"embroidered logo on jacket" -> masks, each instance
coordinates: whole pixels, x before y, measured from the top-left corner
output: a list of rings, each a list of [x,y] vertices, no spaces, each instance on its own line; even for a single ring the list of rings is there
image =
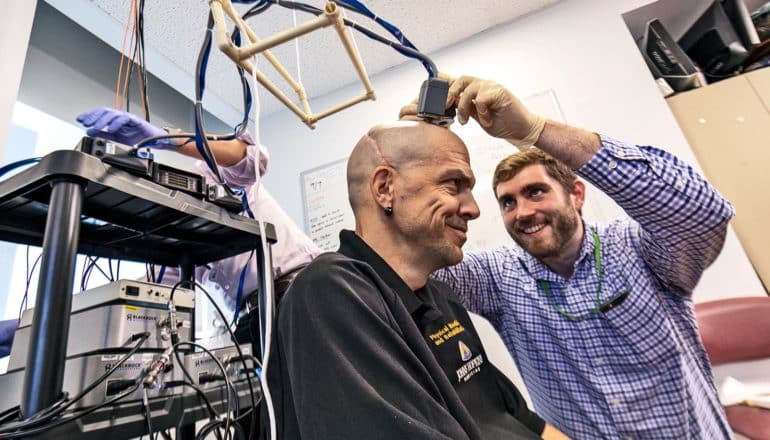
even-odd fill
[[[465,331],[465,330],[461,323],[457,320],[453,320],[442,327],[435,332],[429,335],[430,340],[437,346],[445,342],[459,334]]]
[[[467,361],[471,358],[472,354],[471,350],[460,340],[458,343],[460,354],[460,356],[463,361]]]
[[[481,367],[484,362],[483,356],[484,355],[480,354],[475,357],[461,366],[460,368],[456,370],[457,377],[458,383],[463,382],[467,382],[472,377],[480,371]]]

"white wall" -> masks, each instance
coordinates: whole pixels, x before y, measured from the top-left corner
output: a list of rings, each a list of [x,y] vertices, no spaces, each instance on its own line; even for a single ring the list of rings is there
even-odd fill
[[[467,74],[493,79],[504,84],[520,96],[528,96],[547,89],[554,89],[567,122],[631,142],[661,146],[693,164],[696,160],[668,107],[658,91],[620,15],[649,2],[638,0],[566,0],[558,4],[509,24],[495,28],[431,55],[440,69],[454,75]],[[415,97],[426,73],[418,63],[409,62],[373,77],[378,98],[376,102],[363,104],[320,122],[314,131],[305,128],[294,115],[284,111],[267,117],[261,121],[261,139],[271,152],[271,166],[264,182],[297,224],[303,224],[299,178],[300,172],[346,157],[360,136],[373,124],[397,118],[398,108]],[[696,292],[698,301],[728,296],[762,295],[763,289],[734,234],[731,230],[724,251],[717,261],[706,273]],[[313,108],[322,109],[360,92],[357,84],[312,101]],[[614,217],[622,212],[603,195],[592,192],[588,197],[601,207],[602,217]],[[456,131],[468,140],[477,135],[466,126]]]
[[[36,2],[25,0],[11,0],[3,2],[3,13],[0,17],[0,51],[3,55],[2,63],[0,63],[0,81],[3,85],[0,89],[0,163],[3,163],[4,150],[11,123],[11,118],[21,78],[36,6]]]

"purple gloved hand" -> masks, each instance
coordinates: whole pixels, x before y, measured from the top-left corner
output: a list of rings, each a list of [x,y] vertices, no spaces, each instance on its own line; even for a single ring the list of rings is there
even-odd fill
[[[17,320],[15,319],[10,320],[0,321],[0,358],[9,355],[11,350],[12,345],[15,331],[17,327]]]
[[[135,145],[144,139],[160,135],[166,135],[165,131],[130,113],[106,107],[102,107],[79,114],[76,119],[80,124],[87,128],[87,136],[98,137],[128,145]],[[173,148],[177,146],[173,140],[163,139],[148,145],[158,149]]]

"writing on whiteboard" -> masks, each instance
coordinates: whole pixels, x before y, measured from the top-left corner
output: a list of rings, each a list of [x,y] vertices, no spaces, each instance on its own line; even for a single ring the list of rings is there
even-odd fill
[[[336,250],[339,245],[339,232],[343,229],[353,229],[355,224],[353,215],[347,198],[346,167],[347,159],[342,159],[304,172],[300,175],[305,217],[305,229],[310,238],[324,251]]]

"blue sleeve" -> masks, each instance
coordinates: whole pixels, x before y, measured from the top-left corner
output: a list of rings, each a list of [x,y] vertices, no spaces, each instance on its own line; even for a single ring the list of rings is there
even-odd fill
[[[494,276],[494,268],[501,264],[495,250],[475,253],[466,253],[462,261],[456,265],[436,271],[431,276],[435,279],[442,281],[449,285],[457,295],[464,306],[470,311],[485,317],[489,320],[493,320],[499,309],[499,301],[497,300],[499,288]]]
[[[690,293],[697,283],[706,267],[712,263],[722,249],[728,224],[734,213],[734,207],[693,168],[668,152],[653,147],[630,145],[602,137],[603,146],[591,160],[578,170],[579,174],[613,199],[639,226],[630,241],[639,248],[647,263],[663,284],[683,293]]]
[[[11,350],[12,345],[15,331],[17,329],[18,321],[17,319],[8,320],[0,321],[0,357],[4,357],[9,355]]]

